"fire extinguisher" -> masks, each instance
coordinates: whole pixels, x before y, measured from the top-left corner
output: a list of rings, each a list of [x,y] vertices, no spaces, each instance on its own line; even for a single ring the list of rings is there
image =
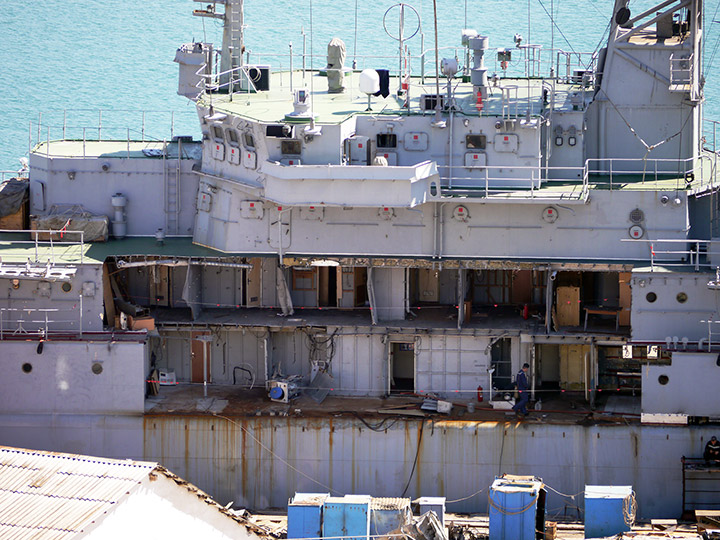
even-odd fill
[[[483,402],[483,387],[479,385],[477,388],[477,401],[479,402]]]
[[[523,319],[526,320],[529,318],[529,308],[528,304],[524,304],[522,314]]]

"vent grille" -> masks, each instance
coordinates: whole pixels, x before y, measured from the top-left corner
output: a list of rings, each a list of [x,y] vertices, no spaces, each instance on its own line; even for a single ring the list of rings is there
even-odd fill
[[[629,218],[631,222],[636,224],[640,223],[645,220],[644,219],[644,215],[643,211],[638,208],[636,208],[630,212],[629,217]]]

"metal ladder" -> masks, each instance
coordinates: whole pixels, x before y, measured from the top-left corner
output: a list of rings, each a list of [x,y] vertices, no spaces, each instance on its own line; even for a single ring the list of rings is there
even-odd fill
[[[230,65],[231,69],[237,68],[243,64],[242,58],[243,36],[243,15],[242,2],[228,0],[225,7],[225,15],[229,34],[230,46],[230,56],[231,60]]]
[[[180,209],[179,194],[179,183],[182,146],[182,141],[178,140],[178,153],[177,160],[168,159],[168,147],[167,142],[164,142],[164,150],[163,154],[164,164],[165,220],[165,230],[167,235],[175,235],[179,234],[179,213]]]

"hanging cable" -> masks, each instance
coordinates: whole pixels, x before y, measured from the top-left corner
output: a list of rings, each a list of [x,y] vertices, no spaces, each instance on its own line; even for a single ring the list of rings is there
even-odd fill
[[[703,73],[707,73],[711,70],[714,59],[720,44],[720,33],[719,33],[714,45],[712,54],[710,59],[707,63],[703,68]],[[717,23],[716,17],[720,8],[720,1],[718,1],[715,11],[711,20],[712,23]],[[704,38],[703,42],[706,43],[709,36],[710,32],[708,31]],[[705,60],[705,55],[703,55],[703,60]]]
[[[421,421],[420,427],[420,431],[418,441],[416,453],[410,475],[408,479],[404,489],[400,497],[404,497],[409,487],[411,481],[414,475],[415,471],[419,458],[421,447],[424,429],[425,422]]]
[[[691,110],[683,123],[680,130],[672,135],[654,144],[650,145],[644,141],[644,140],[636,131],[614,103],[602,87],[598,90],[603,93],[610,104],[631,132],[645,148],[648,151],[643,159],[654,149],[668,142],[681,134],[693,114]]]
[[[287,466],[287,467],[301,475],[307,479],[330,492],[339,494],[342,497],[344,494],[319,481],[300,470],[278,455],[263,443],[249,430],[240,424],[225,416],[213,412],[212,415],[218,418],[222,419],[239,428],[258,444],[258,445],[275,458]]]
[[[538,0],[538,2],[550,19],[553,28],[556,28],[568,45],[573,53],[577,54],[577,53],[566,36],[562,31],[555,21],[554,17],[546,8],[542,1],[543,0]],[[552,46],[554,47],[554,42]]]
[[[560,492],[553,488],[547,484],[544,484],[544,487],[553,492],[563,497],[570,498],[571,500],[575,500],[575,497],[585,492],[579,492],[575,494],[571,495]]]
[[[481,489],[468,496],[461,498],[453,500],[450,500],[446,501],[446,504],[450,504],[459,502],[464,501],[476,496],[484,491],[484,489]]]

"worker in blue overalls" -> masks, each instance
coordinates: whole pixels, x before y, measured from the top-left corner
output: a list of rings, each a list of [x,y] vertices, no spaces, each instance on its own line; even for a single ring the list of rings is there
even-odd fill
[[[527,377],[527,373],[530,366],[528,363],[524,363],[521,369],[516,376],[516,381],[515,381],[518,393],[518,398],[515,404],[512,408],[518,416],[524,416],[528,414],[527,405],[529,401],[529,386]]]

